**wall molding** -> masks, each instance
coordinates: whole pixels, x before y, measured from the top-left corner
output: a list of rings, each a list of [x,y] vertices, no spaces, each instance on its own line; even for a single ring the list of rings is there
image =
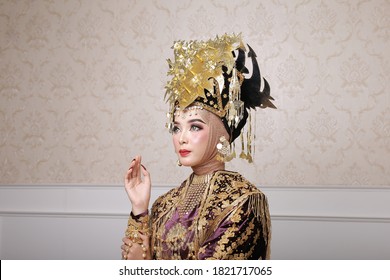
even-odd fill
[[[92,218],[99,219],[128,219],[128,214],[118,213],[108,213],[110,214],[94,212],[96,213],[76,212],[28,212],[4,211],[0,211],[0,216],[7,217],[24,218],[28,217],[43,218],[67,218],[88,219]],[[309,221],[324,222],[339,222],[343,223],[347,222],[356,223],[390,223],[390,218],[366,217],[352,217],[330,216],[318,216],[290,215],[271,215],[271,220],[276,221],[304,221],[311,222]]]
[[[4,185],[0,186],[0,259],[117,259],[120,254],[120,247],[131,206],[123,187],[118,185]],[[272,222],[272,259],[360,259],[364,251],[364,259],[388,259],[390,250],[390,186],[267,186],[260,188],[267,196],[269,202]],[[151,201],[172,188],[166,185],[153,185]]]
[[[390,223],[390,206],[381,202],[390,201],[390,186],[329,186],[264,186],[260,189],[267,195],[270,205],[272,218],[276,220],[324,221],[347,222],[367,222]],[[27,216],[42,217],[123,219],[128,217],[130,206],[122,185],[57,184],[35,185],[0,185],[0,216],[29,217]],[[151,203],[159,196],[172,188],[167,185],[157,185],[153,186]],[[365,204],[362,212],[357,204],[363,200]],[[328,208],[322,204],[324,200],[332,206]]]
[[[390,190],[390,185],[289,185],[291,186],[283,185],[266,185],[262,186],[257,186],[263,190],[326,190]],[[73,189],[79,188],[94,189],[119,189],[124,190],[122,185],[114,184],[58,184],[52,183],[54,184],[0,184],[0,190],[3,189],[51,189],[55,188],[60,189]],[[174,186],[170,184],[154,184],[151,189],[170,189]]]

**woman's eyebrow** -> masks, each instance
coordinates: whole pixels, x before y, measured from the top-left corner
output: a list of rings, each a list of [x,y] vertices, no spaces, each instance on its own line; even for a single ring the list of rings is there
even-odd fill
[[[192,119],[188,121],[189,123],[200,122],[204,124],[206,124],[203,120],[199,119]]]
[[[204,121],[201,119],[192,119],[187,122],[190,123],[200,122],[206,125],[205,121]],[[181,123],[180,121],[176,121],[175,119],[174,124],[176,125],[180,125]]]

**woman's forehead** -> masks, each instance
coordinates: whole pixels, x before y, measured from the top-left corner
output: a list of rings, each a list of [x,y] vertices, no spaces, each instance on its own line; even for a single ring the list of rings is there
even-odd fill
[[[212,114],[212,113],[204,109],[191,109],[187,110],[182,110],[175,112],[174,122],[179,123],[183,123],[198,119],[202,121],[207,124],[208,124],[210,118],[210,114]]]

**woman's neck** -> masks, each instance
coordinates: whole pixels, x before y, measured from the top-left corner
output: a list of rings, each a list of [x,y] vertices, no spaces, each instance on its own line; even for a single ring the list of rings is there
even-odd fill
[[[218,159],[215,159],[197,166],[193,166],[192,168],[194,173],[197,175],[203,175],[212,173],[219,170],[224,170],[225,168],[225,163],[217,160]]]

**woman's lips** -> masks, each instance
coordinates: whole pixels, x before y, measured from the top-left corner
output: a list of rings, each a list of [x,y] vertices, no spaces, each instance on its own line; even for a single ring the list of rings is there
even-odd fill
[[[179,149],[179,154],[183,157],[187,156],[190,152],[190,151],[182,149],[180,151]]]

